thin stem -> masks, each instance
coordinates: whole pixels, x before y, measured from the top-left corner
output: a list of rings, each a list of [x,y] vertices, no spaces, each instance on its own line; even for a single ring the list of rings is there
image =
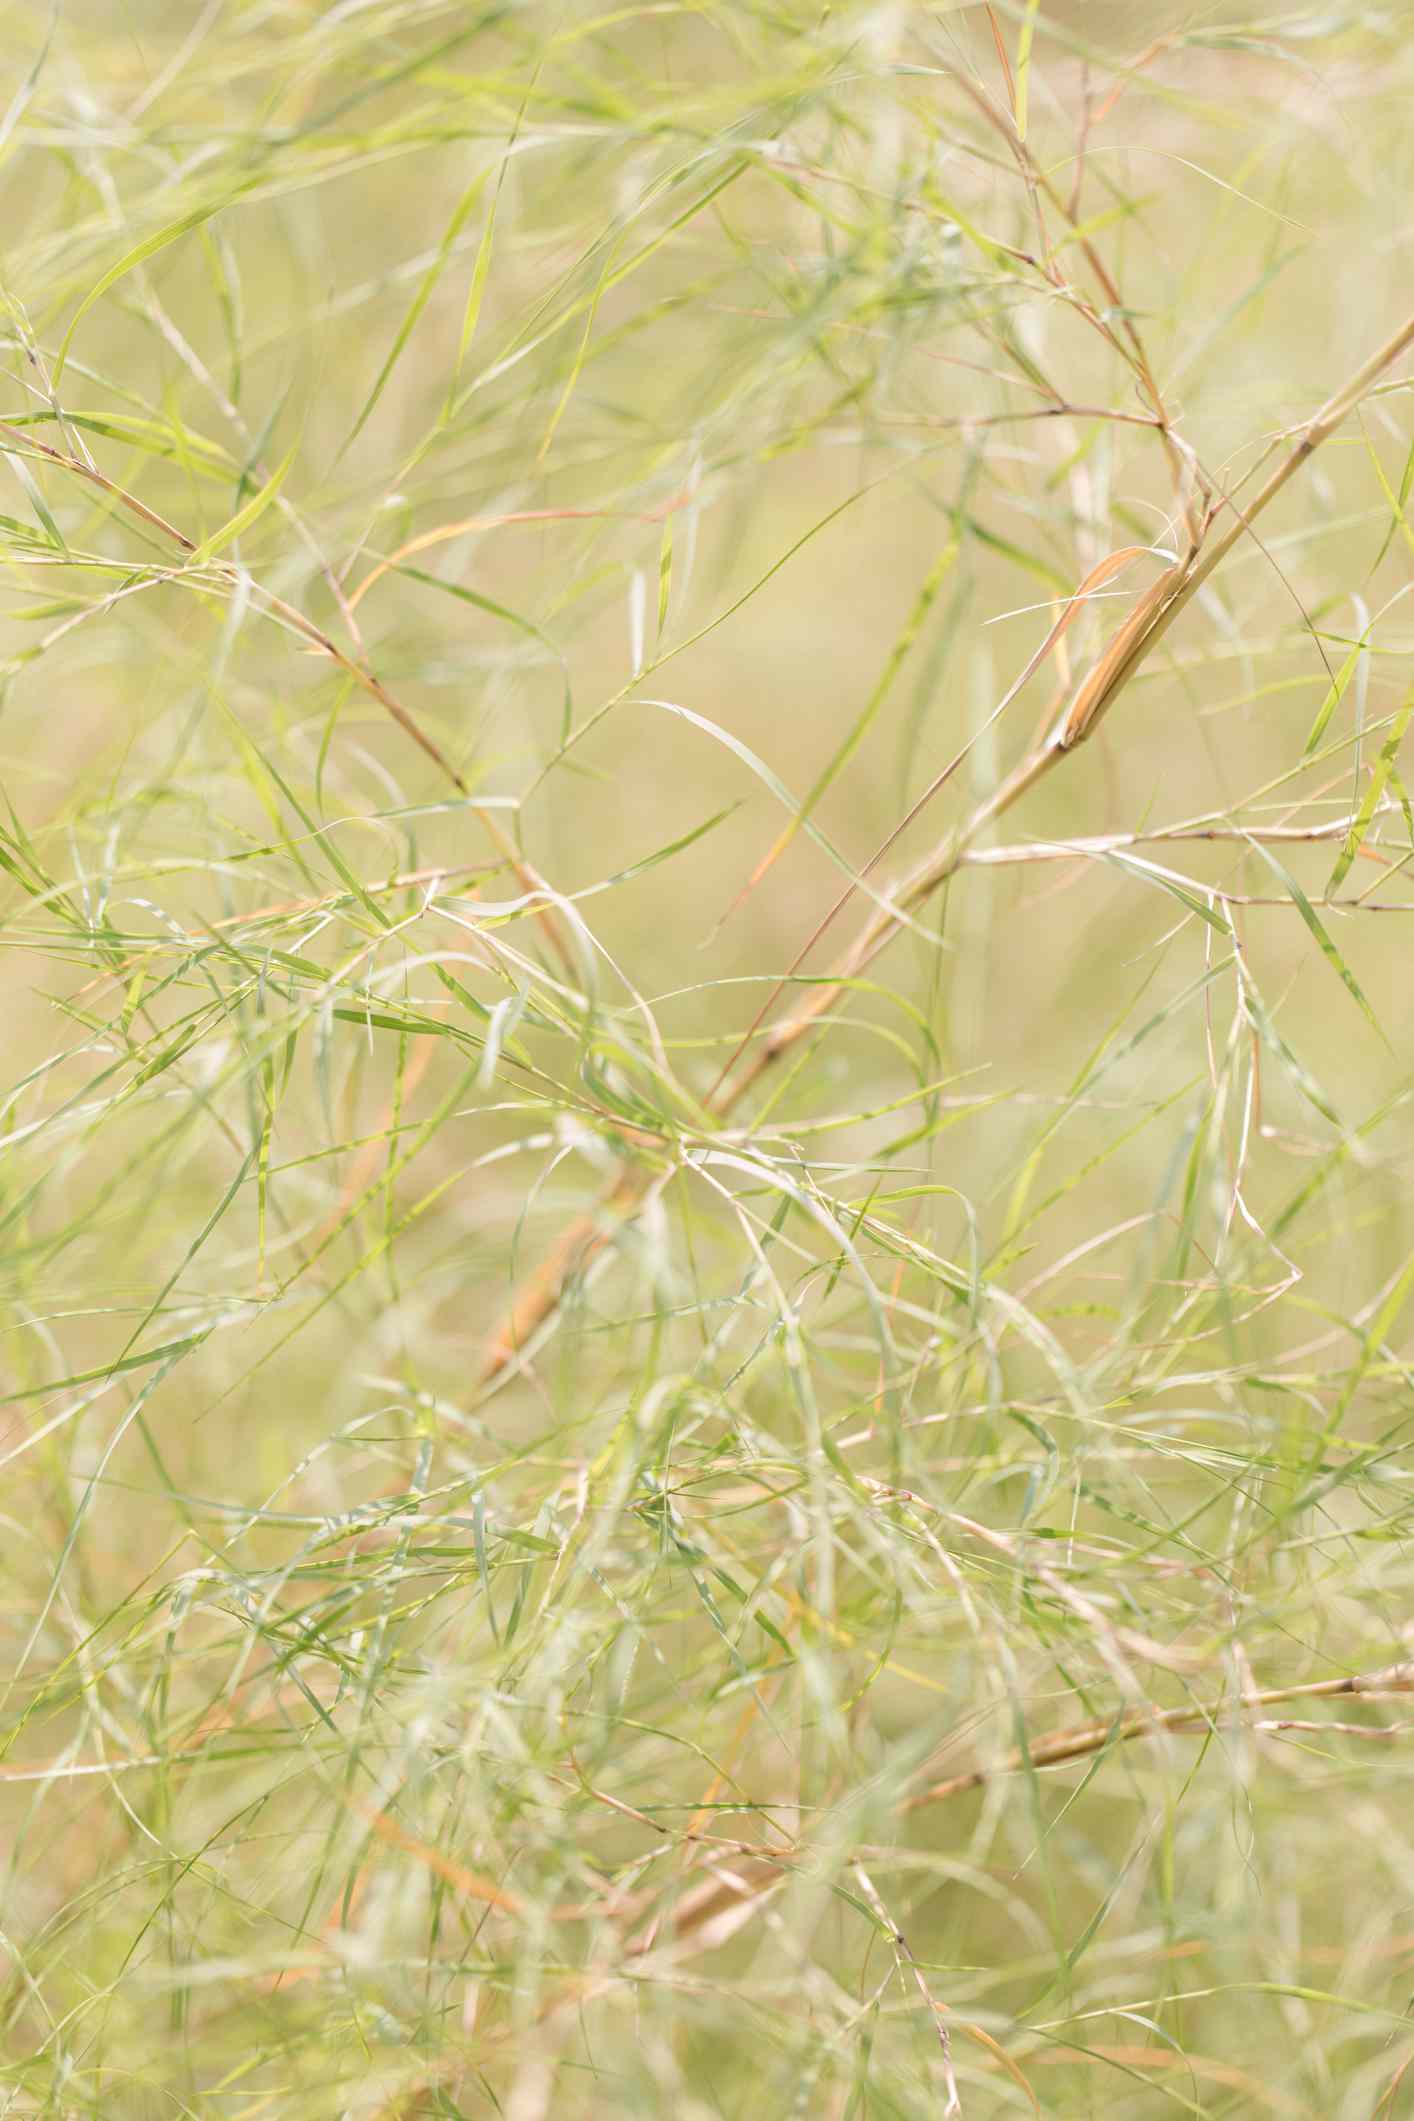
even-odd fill
[[[946,1800],[1023,1769],[1058,1765],[1093,1755],[1113,1745],[1167,1733],[1218,1729],[1233,1712],[1295,1700],[1358,1696],[1368,1699],[1399,1698],[1414,1691],[1414,1663],[1400,1663],[1370,1673],[1300,1685],[1244,1691],[1210,1706],[1184,1705],[1161,1710],[1149,1706],[1121,1719],[1100,1720],[1062,1730],[1009,1751],[999,1762],[939,1781],[909,1800],[908,1810]]]
[[[1200,544],[1154,583],[1085,676],[1064,716],[960,826],[934,847],[865,923],[828,976],[795,1011],[770,1031],[748,1066],[733,1075],[742,1041],[714,1088],[707,1105],[717,1117],[726,1117],[770,1068],[811,1030],[851,983],[906,926],[910,915],[958,871],[978,836],[1084,743],[1203,583],[1281,490],[1387,369],[1414,343],[1414,321],[1411,316],[1320,408],[1244,511],[1227,502],[1216,506],[1204,530],[1230,505],[1234,521],[1208,545]],[[633,1212],[646,1185],[628,1173],[619,1176],[604,1195],[611,1221],[596,1213],[577,1220],[515,1300],[488,1353],[482,1380],[497,1378],[556,1309],[567,1283],[603,1250],[615,1226]],[[954,772],[961,753],[939,775],[905,819],[905,826]],[[859,872],[862,881],[905,827],[895,829]],[[855,888],[853,884],[795,961],[797,965]],[[1044,643],[1022,677],[1037,665]]]

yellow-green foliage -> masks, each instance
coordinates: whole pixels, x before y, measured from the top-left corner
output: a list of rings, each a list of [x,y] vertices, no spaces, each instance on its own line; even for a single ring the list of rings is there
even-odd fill
[[[0,9],[0,561],[0,1455],[6,1589],[0,1667],[0,2115],[110,2121],[624,2117],[1395,2116],[1409,2099],[1412,1260],[1411,408],[1414,47],[1398,7],[1223,13],[1173,4],[507,6],[452,0],[80,0]]]

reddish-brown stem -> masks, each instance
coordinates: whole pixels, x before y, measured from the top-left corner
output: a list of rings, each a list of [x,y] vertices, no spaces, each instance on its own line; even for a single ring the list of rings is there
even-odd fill
[[[1200,542],[1153,584],[1081,681],[1063,718],[1021,761],[969,818],[930,852],[870,916],[834,968],[792,1014],[768,1031],[750,1064],[734,1074],[735,1056],[708,1101],[713,1114],[725,1118],[779,1058],[808,1033],[887,944],[907,925],[911,914],[957,871],[978,836],[1086,741],[1186,605],[1255,520],[1386,369],[1414,344],[1413,316],[1325,402],[1244,509],[1225,502],[1213,510],[1202,526],[1207,534],[1228,507],[1233,520],[1217,534]],[[522,1291],[488,1353],[482,1380],[493,1380],[555,1310],[569,1281],[608,1241],[599,1216],[578,1221]],[[622,1202],[623,1176],[611,1188],[606,1202]],[[884,850],[878,850],[859,874],[866,876]],[[946,768],[934,788],[949,776]]]

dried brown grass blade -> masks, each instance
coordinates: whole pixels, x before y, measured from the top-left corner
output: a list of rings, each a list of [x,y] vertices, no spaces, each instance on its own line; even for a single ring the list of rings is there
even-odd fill
[[[985,10],[1005,83],[1008,103],[1015,119],[1016,103],[1016,91],[1011,67],[1003,38],[993,7],[989,4]]]
[[[711,1092],[711,1101],[717,1104],[740,1058],[788,984],[858,890],[901,837],[947,783],[968,754],[969,745],[960,750],[930,782],[899,823],[878,846],[807,938],[785,973],[770,992],[720,1072]],[[1043,640],[993,713],[994,720],[1020,693],[1038,668],[1060,647],[1068,629],[1089,596],[1148,548],[1130,545],[1108,555],[1086,575]],[[784,832],[753,872],[732,910],[755,888],[789,840]]]
[[[521,1900],[488,1879],[447,1857],[440,1850],[412,1835],[387,1813],[365,1804],[355,1797],[345,1796],[344,1801],[369,1827],[380,1840],[412,1856],[466,1897],[507,1913],[519,1915],[524,1911]]]
[[[991,2055],[997,2063],[1019,2086],[1040,2121],[1041,2109],[1032,2087],[1018,2064],[995,2039],[980,2026],[969,2022],[962,2022],[962,2029]]]
[[[751,1065],[735,1074],[740,1057],[765,1018],[760,1011],[709,1093],[708,1105],[720,1117],[732,1110],[766,1070],[812,1028],[924,901],[955,873],[975,839],[1086,739],[1192,597],[1269,504],[1375,382],[1414,342],[1412,316],[1324,403],[1243,510],[1225,498],[1197,525],[1194,549],[1153,585],[1084,679],[1061,725],[1022,759],[965,823],[935,848],[868,919],[825,983],[767,1035]],[[576,1249],[560,1245],[537,1274],[494,1343],[485,1376],[495,1377],[524,1338],[526,1318],[538,1327],[556,1310],[555,1262],[564,1256],[572,1273]],[[860,874],[860,882],[954,771],[964,752],[946,766]],[[788,981],[840,909],[836,906],[825,916],[786,975]],[[1006,698],[1011,699],[1058,637],[1055,627]],[[1232,521],[1215,536],[1208,535],[1227,509]],[[767,1010],[784,985],[774,989]]]
[[[378,580],[413,556],[470,533],[515,525],[573,520],[620,520],[647,523],[662,521],[692,497],[680,492],[655,509],[644,511],[621,511],[586,508],[562,507],[511,511],[460,519],[419,534],[376,563],[347,598],[347,609],[352,612]]]

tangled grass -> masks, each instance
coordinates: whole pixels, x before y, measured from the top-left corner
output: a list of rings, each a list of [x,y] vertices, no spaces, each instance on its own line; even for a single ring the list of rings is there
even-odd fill
[[[373,2117],[1214,2115],[1397,2116],[1414,2086],[1411,1547],[1410,930],[1414,324],[1406,316],[1414,53],[1397,9],[1234,17],[1170,6],[485,8],[425,0],[151,0],[139,11],[6,9],[3,272],[0,949],[8,1037],[0,1127],[0,1428],[8,1575],[0,1760],[0,2115],[373,2121]]]

